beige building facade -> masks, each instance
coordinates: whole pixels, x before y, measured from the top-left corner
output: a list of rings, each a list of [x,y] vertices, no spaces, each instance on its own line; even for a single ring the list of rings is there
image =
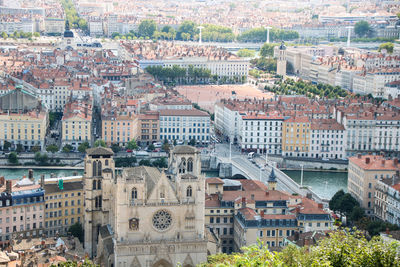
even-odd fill
[[[361,207],[365,209],[367,215],[372,215],[374,212],[374,201],[375,189],[378,181],[384,178],[389,178],[396,174],[400,167],[396,161],[391,159],[386,159],[381,156],[367,155],[359,156],[349,158],[348,177],[348,192],[357,199],[361,206]]]
[[[207,243],[204,228],[204,207],[205,193],[204,178],[201,174],[200,154],[195,148],[187,146],[177,146],[170,154],[169,170],[160,170],[156,168],[142,166],[123,170],[122,174],[115,176],[115,170],[112,151],[104,148],[89,149],[85,161],[85,176],[84,180],[85,196],[85,250],[103,266],[177,266],[178,262],[184,266],[193,266],[206,261],[207,249]]]

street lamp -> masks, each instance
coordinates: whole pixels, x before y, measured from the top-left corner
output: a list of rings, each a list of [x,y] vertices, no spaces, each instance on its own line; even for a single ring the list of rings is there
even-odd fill
[[[347,47],[350,47],[350,42],[351,34],[351,30],[354,28],[352,26],[348,26],[346,27],[348,30],[347,43]]]

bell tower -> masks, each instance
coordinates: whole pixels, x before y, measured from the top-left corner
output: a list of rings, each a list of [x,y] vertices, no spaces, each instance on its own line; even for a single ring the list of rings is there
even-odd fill
[[[84,215],[84,230],[85,234],[84,241],[85,252],[87,252],[91,258],[97,255],[96,250],[100,226],[110,224],[110,218],[112,194],[112,185],[114,181],[115,171],[115,167],[112,150],[108,148],[96,147],[87,150],[84,162],[84,199],[85,206]]]
[[[280,75],[285,76],[286,74],[286,66],[287,62],[286,57],[286,47],[283,41],[279,47],[279,52],[277,62],[277,74]]]

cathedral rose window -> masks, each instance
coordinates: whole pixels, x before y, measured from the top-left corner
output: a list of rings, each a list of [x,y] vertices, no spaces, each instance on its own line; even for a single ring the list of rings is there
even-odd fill
[[[152,220],[153,224],[153,225],[157,230],[162,231],[163,231],[167,230],[170,226],[172,222],[172,217],[170,213],[168,211],[164,210],[160,210],[155,213]]]

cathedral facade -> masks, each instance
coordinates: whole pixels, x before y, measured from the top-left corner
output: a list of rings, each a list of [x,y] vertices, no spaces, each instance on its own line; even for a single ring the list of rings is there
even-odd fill
[[[206,261],[207,242],[205,238],[204,223],[205,179],[201,174],[200,154],[195,148],[188,146],[177,146],[170,153],[168,170],[142,166],[124,169],[121,174],[115,175],[115,170],[112,151],[105,148],[88,149],[85,161],[85,251],[103,266],[171,267],[180,264],[182,266],[193,266]]]

